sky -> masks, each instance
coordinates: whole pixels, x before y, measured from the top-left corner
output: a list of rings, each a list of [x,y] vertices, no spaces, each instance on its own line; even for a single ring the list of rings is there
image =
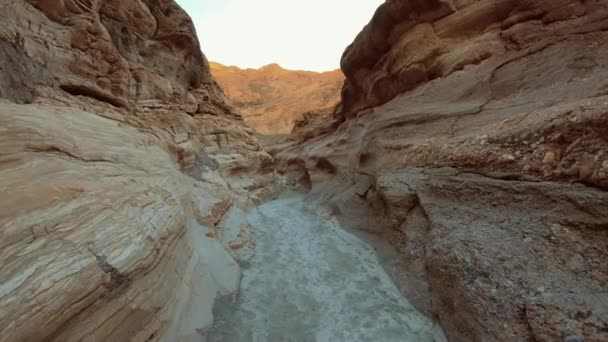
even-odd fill
[[[242,68],[256,68],[273,63],[277,63],[286,69],[322,71],[337,69],[342,53],[371,18],[376,9],[385,0],[176,0],[188,13],[194,21],[202,48],[209,60]]]

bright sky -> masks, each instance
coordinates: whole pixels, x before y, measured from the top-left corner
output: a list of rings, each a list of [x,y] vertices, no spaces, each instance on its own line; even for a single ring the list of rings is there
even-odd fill
[[[288,69],[325,71],[339,68],[339,62],[343,51],[367,23],[383,0],[199,0],[176,0],[189,14],[194,20],[203,49],[209,60],[245,68],[257,68],[275,62]]]

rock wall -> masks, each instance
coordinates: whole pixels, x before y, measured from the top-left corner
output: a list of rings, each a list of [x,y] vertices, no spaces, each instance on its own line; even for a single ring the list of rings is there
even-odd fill
[[[285,135],[291,133],[296,121],[302,119],[305,113],[322,109],[333,111],[340,100],[340,87],[345,79],[340,70],[320,73],[308,71],[286,70],[276,64],[268,65],[259,69],[240,69],[236,67],[230,67],[211,62],[211,71],[228,96],[240,111],[248,125],[260,133],[266,135]]]
[[[0,341],[76,341],[80,340],[117,341],[199,341],[212,321],[212,306],[215,298],[232,294],[239,288],[239,262],[250,257],[254,242],[240,209],[261,196],[272,161],[228,102],[212,77],[188,16],[171,0],[122,1],[106,0],[67,0],[45,1],[2,0],[0,6],[4,18],[0,22],[0,201]]]
[[[343,87],[341,108],[330,122],[320,126],[313,119],[311,128],[299,127],[297,143],[277,153],[277,176],[282,185],[302,187],[331,206],[342,222],[374,240],[389,241],[397,252],[385,262],[401,290],[417,307],[439,321],[451,341],[555,341],[570,340],[603,341],[608,339],[607,255],[608,247],[608,57],[608,3],[604,1],[521,1],[499,0],[446,1],[387,0],[343,55],[342,69],[347,79]]]

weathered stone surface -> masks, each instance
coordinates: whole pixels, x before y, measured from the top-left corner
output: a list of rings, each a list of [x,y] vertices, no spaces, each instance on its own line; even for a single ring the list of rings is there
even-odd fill
[[[224,222],[225,210],[239,210],[265,181],[258,175],[269,170],[273,161],[229,104],[210,74],[189,18],[172,0],[139,1],[89,0],[33,1],[3,1],[0,5],[3,15],[0,25],[0,201],[0,341],[69,341],[84,340],[111,341],[199,341],[212,322],[212,306],[215,299],[237,291],[241,270],[231,254],[237,255],[241,247],[255,242],[234,231],[247,231],[246,222]]]
[[[404,293],[423,311],[439,319],[450,341],[556,341],[579,335],[590,341],[608,340],[605,310],[608,279],[606,272],[608,183],[604,165],[608,159],[608,59],[608,4],[604,1],[512,1],[506,0],[440,1],[388,0],[346,51],[341,62],[346,79],[342,94],[342,108],[321,130],[314,120],[298,129],[293,143],[276,153],[278,182],[285,186],[296,182],[329,204],[344,224],[391,243],[399,253],[386,256],[387,268]]]
[[[225,91],[227,95],[241,112],[246,122],[259,133],[266,135],[289,134],[294,127],[295,122],[303,118],[305,113],[322,109],[332,111],[338,103],[340,98],[340,89],[344,80],[344,76],[340,70],[320,73],[307,71],[287,70],[276,64],[267,65],[259,69],[240,69],[234,66],[229,67],[211,61],[211,72]]]
[[[461,87],[462,93],[451,88],[451,95],[472,99],[485,97],[478,92],[499,88],[496,93],[489,94],[492,99],[498,100],[522,89],[518,104],[523,104],[526,97],[540,97],[535,91],[523,92],[527,89],[534,90],[539,83],[548,86],[553,82],[575,81],[571,85],[591,75],[580,91],[567,94],[571,98],[579,98],[584,94],[596,94],[604,91],[600,75],[594,75],[593,71],[601,68],[604,56],[600,53],[603,49],[602,33],[606,26],[606,4],[602,1],[581,2],[568,0],[556,1],[535,0],[531,1],[497,0],[450,1],[442,0],[422,1],[406,0],[389,0],[379,8],[371,22],[347,49],[342,59],[342,69],[347,78],[342,95],[345,115],[352,116],[362,109],[383,104],[402,93],[434,80],[462,73],[476,76],[474,83],[478,88],[471,88],[465,82]],[[547,70],[559,66],[537,63],[548,59],[556,59],[565,72],[561,74],[552,74]],[[555,93],[546,100],[560,98],[560,94]],[[558,87],[565,91],[568,87]]]
[[[403,249],[404,258],[411,264],[419,260],[423,260],[432,298],[431,309],[453,340],[497,341],[509,339],[520,340],[555,341],[570,335],[581,335],[592,341],[601,341],[607,337],[604,328],[608,318],[604,309],[608,304],[608,298],[604,294],[608,277],[605,265],[608,243],[607,223],[608,196],[606,192],[582,186],[548,182],[518,182],[491,178],[468,173],[446,174],[408,170],[384,175],[378,179],[378,195],[385,188],[390,189],[394,197],[391,203],[407,200],[415,193],[417,204],[424,213],[427,229],[421,237],[412,236],[421,222],[415,222],[413,209],[395,225],[398,234],[393,235]],[[390,218],[399,212],[389,207]],[[425,289],[409,288],[414,293]]]

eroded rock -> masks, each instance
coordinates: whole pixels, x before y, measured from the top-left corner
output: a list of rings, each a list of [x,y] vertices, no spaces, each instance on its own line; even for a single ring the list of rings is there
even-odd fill
[[[372,20],[344,53],[341,67],[347,79],[343,88],[341,109],[322,130],[312,119],[310,129],[300,126],[292,143],[276,154],[278,172],[284,176],[308,174],[310,195],[326,202],[342,222],[376,239],[390,242],[397,252],[386,257],[387,268],[404,294],[423,312],[438,318],[450,341],[563,340],[570,336],[581,336],[587,341],[606,341],[606,299],[597,293],[606,293],[607,195],[605,164],[608,152],[607,33],[608,5],[603,1],[434,1],[388,0],[378,10]],[[336,171],[329,176],[327,163]],[[370,182],[372,187],[362,194]]]
[[[199,340],[213,321],[212,308],[215,298],[235,293],[240,277],[239,266],[230,253],[240,248],[232,245],[235,238],[218,239],[222,230],[246,229],[246,221],[232,228],[215,209],[219,203],[228,203],[235,209],[247,205],[249,192],[254,193],[267,181],[261,176],[272,162],[210,75],[208,64],[200,49],[190,18],[172,1],[135,1],[93,0],[33,1],[4,2],[0,31],[0,128],[0,252],[0,341],[69,341],[87,339],[110,341],[168,341]]]

